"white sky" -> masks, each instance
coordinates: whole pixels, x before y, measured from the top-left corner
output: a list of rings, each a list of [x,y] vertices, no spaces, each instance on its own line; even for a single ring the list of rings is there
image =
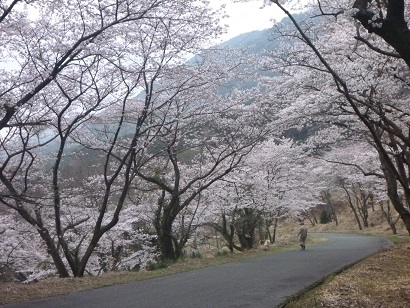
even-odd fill
[[[229,25],[228,33],[222,37],[224,41],[242,33],[269,28],[273,25],[273,19],[280,21],[285,15],[274,5],[269,5],[262,8],[264,0],[250,0],[245,3],[234,3],[234,0],[211,0],[211,5],[217,7],[223,4],[226,4],[226,11],[230,18],[222,20],[224,23]]]

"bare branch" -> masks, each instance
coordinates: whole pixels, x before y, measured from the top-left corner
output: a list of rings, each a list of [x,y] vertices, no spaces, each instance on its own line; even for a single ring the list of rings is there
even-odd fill
[[[381,54],[391,57],[398,58],[402,58],[402,56],[400,54],[393,52],[386,51],[376,47],[373,45],[367,40],[362,37],[359,36],[355,36],[354,38],[359,41],[360,41],[364,43],[371,49]]]

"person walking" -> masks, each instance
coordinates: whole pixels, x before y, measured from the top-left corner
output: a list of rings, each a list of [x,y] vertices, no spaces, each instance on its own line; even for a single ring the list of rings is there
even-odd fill
[[[307,228],[302,221],[301,223],[300,221],[300,228],[297,236],[299,236],[299,240],[301,248],[301,250],[305,250],[307,235]]]

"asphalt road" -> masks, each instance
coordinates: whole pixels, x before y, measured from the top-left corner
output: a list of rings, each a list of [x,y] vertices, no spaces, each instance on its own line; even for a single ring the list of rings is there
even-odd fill
[[[222,265],[123,285],[108,287],[61,296],[22,303],[0,306],[6,308],[26,308],[30,307],[53,308],[109,308],[113,307],[126,308],[193,307],[198,308],[207,307],[211,308],[226,307],[278,307],[290,296],[299,292],[330,274],[343,268],[391,244],[387,239],[375,237],[340,234],[320,234],[329,239],[326,243],[310,248],[308,242],[305,252],[296,249]]]

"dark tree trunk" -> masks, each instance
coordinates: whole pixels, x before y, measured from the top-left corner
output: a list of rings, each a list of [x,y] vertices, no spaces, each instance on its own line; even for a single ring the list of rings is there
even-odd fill
[[[410,234],[410,212],[405,206],[398,192],[398,186],[396,177],[390,163],[389,165],[384,158],[385,156],[381,155],[379,150],[379,156],[382,167],[383,172],[385,176],[385,180],[387,185],[387,192],[390,200],[393,206],[400,216],[405,226],[408,233]]]
[[[333,205],[330,204],[329,207],[330,207],[332,219],[335,221],[336,226],[340,225],[339,224],[337,214]]]
[[[161,253],[161,259],[164,260],[176,260],[177,258],[177,254],[174,248],[174,244],[172,236],[172,223],[170,226],[168,223],[164,224],[165,223],[161,224],[161,229],[157,230],[158,242],[158,246]]]
[[[358,10],[354,17],[362,24],[362,26],[370,32],[378,35],[397,51],[410,69],[410,31],[404,17],[405,5],[405,0],[387,0],[387,14],[384,19],[372,11],[368,9],[367,3],[372,1],[366,0],[356,0],[354,4],[354,8],[358,9]]]
[[[244,233],[240,233],[242,234],[238,234],[238,238],[241,245],[242,250],[248,250],[253,249],[254,245],[254,236],[250,234]]]
[[[172,235],[172,229],[173,219],[171,215],[171,209],[172,207],[168,204],[164,204],[166,203],[165,198],[166,192],[163,190],[158,200],[158,207],[155,214],[154,225],[156,230],[157,240],[157,245],[161,255],[161,260],[176,260],[176,255],[174,247],[174,243]]]
[[[39,230],[39,233],[42,239],[43,239],[47,246],[47,251],[52,258],[57,271],[59,275],[59,277],[64,278],[69,277],[70,275],[64,263],[59,254],[58,249],[49,234],[47,230],[43,228],[43,229]]]
[[[235,230],[242,248],[242,249],[247,250],[253,248],[255,243],[255,231],[257,224],[258,226],[261,219],[259,213],[252,209],[244,208],[237,211],[236,213],[239,217],[239,219],[235,220]]]
[[[235,248],[237,250],[242,252],[242,248],[234,243],[235,233],[235,229],[233,224],[231,223],[228,224],[225,214],[222,214],[222,225],[216,224],[211,224],[211,225],[216,231],[220,233],[226,242],[229,250],[232,254]]]
[[[54,241],[49,232],[47,228],[44,227],[41,216],[40,211],[36,213],[37,220],[30,215],[28,211],[24,208],[17,199],[17,205],[16,209],[19,214],[31,225],[36,228],[40,236],[44,242],[47,248],[47,252],[52,258],[55,266],[58,273],[61,278],[69,277],[70,275],[66,266],[61,257],[59,253],[59,248]],[[2,175],[0,172],[0,177]]]
[[[354,206],[350,206],[354,215],[359,228],[359,230],[362,230],[363,229],[360,219]]]
[[[360,219],[353,201],[349,191],[346,187],[343,180],[341,180],[341,184],[340,182],[342,188],[345,192],[348,199],[348,203],[350,208],[351,208],[360,231],[361,230],[363,229]]]
[[[278,219],[279,221],[278,217],[275,217],[273,227],[273,232],[270,238],[270,242],[273,243],[276,241],[276,234],[278,222]]]
[[[396,224],[398,220],[394,220],[390,206],[390,202],[388,199],[387,203],[387,207],[386,209],[383,205],[383,201],[379,202],[380,207],[382,211],[383,215],[388,223],[391,229],[393,234],[396,235],[397,233]]]
[[[364,191],[360,191],[359,193],[358,191],[358,199],[356,203],[357,205],[357,209],[363,222],[363,226],[366,228],[370,227],[369,226],[368,219],[368,206],[369,194]]]

